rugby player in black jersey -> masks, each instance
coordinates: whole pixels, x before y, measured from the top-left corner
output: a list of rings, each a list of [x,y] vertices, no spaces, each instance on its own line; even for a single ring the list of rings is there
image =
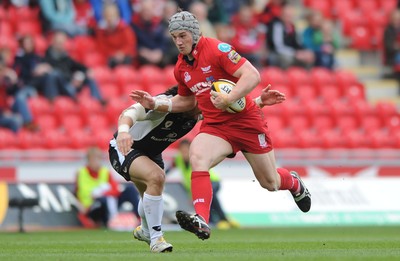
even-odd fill
[[[113,168],[128,181],[134,182],[140,193],[141,197],[138,208],[139,215],[141,216],[141,225],[136,228],[133,233],[135,238],[139,240],[144,241],[150,245],[150,251],[155,253],[172,251],[173,246],[164,240],[161,224],[163,213],[163,203],[162,196],[165,180],[164,165],[161,153],[171,144],[185,135],[192,130],[200,117],[200,112],[197,107],[190,111],[182,113],[170,113],[158,112],[154,110],[147,110],[140,104],[136,103],[123,111],[119,117],[118,126],[118,131],[114,134],[114,138],[110,141],[109,152],[109,158]],[[285,100],[285,95],[275,90],[270,90],[268,85],[262,92],[260,96],[254,99],[258,106],[272,105],[280,103]],[[177,95],[177,85],[156,97],[168,96],[171,97]]]

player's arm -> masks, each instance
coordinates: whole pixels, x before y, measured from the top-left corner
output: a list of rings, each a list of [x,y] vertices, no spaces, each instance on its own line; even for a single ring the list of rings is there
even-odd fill
[[[138,90],[133,90],[130,95],[131,98],[136,101],[142,105],[146,108],[162,112],[173,112],[175,113],[188,111],[192,109],[196,106],[196,101],[194,95],[186,96],[177,95],[171,98],[168,98],[164,96],[159,96],[153,97],[148,93],[144,91]]]
[[[261,108],[263,108],[265,106],[270,106],[276,104],[282,103],[286,98],[285,94],[282,93],[277,90],[270,90],[271,85],[270,84],[262,90],[261,95],[257,97],[254,99],[252,100]]]
[[[260,75],[257,70],[250,62],[246,61],[243,65],[238,68],[233,74],[234,77],[238,78],[238,81],[236,83],[236,87],[227,95],[226,95],[212,91],[211,94],[214,98],[212,102],[213,102],[214,106],[218,108],[223,110],[227,108],[230,104],[243,97],[250,93],[260,82]]]
[[[120,116],[118,122],[118,132],[116,140],[119,151],[124,155],[126,155],[130,151],[133,144],[133,138],[129,133],[129,129],[134,125],[136,121],[140,120],[144,120],[146,116],[145,108],[140,104],[134,104],[128,108],[123,111]]]

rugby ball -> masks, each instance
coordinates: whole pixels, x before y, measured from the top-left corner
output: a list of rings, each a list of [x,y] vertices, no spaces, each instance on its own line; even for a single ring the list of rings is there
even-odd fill
[[[235,86],[235,83],[231,81],[225,79],[221,79],[212,83],[212,87],[211,88],[212,90],[220,93],[229,94]],[[240,112],[245,108],[246,104],[246,99],[247,98],[243,97],[242,98],[230,104],[226,111],[230,113],[236,113]]]

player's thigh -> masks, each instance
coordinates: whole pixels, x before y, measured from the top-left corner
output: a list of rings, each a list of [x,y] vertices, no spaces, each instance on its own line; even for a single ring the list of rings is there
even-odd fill
[[[279,176],[276,170],[276,164],[275,159],[274,152],[272,149],[270,152],[262,154],[243,153],[245,157],[251,166],[255,176],[261,185],[261,186],[266,187],[278,185],[280,180]]]
[[[146,156],[139,156],[134,160],[130,166],[129,171],[130,176],[132,181],[136,184],[136,183],[140,184],[141,183],[147,184],[152,183],[164,183],[165,179],[165,174],[163,170],[153,161]],[[141,189],[143,188],[138,188]]]
[[[208,170],[219,163],[227,156],[233,152],[232,147],[229,142],[219,137],[205,133],[199,133],[194,139],[191,144],[190,149],[190,160],[193,170]]]

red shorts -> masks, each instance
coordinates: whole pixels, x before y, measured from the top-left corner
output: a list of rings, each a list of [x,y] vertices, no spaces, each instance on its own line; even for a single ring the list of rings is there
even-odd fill
[[[241,117],[234,121],[225,122],[222,124],[208,124],[205,122],[202,123],[199,133],[205,133],[219,137],[225,140],[231,144],[234,154],[239,151],[260,154],[267,153],[273,149],[266,121],[261,114],[254,115],[253,113],[252,117]]]

